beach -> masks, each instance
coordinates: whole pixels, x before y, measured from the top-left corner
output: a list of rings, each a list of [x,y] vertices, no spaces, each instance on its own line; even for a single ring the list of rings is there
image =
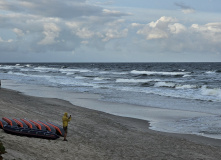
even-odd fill
[[[2,155],[4,159],[71,159],[69,160],[78,159],[150,159],[201,159],[210,160],[220,159],[221,155],[221,141],[214,139],[191,135],[172,134],[153,131],[148,128],[149,124],[147,121],[135,119],[116,116],[105,113],[84,108],[79,106],[75,106],[67,101],[51,98],[41,98],[24,95],[16,91],[0,88],[0,117],[23,118],[53,122],[61,125],[61,119],[64,112],[67,112],[73,116],[68,128],[68,142],[63,141],[62,137],[56,140],[50,140],[6,134],[1,128],[0,133],[0,138],[6,149],[7,153]]]

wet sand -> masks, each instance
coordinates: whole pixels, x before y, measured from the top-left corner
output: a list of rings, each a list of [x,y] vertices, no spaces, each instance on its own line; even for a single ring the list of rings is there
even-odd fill
[[[213,139],[198,136],[175,134],[171,134],[153,131],[148,129],[149,123],[146,121],[135,119],[116,116],[97,111],[75,106],[68,102],[63,100],[50,98],[41,98],[24,95],[18,92],[1,88],[0,91],[0,117],[23,118],[53,122],[61,125],[61,119],[65,111],[72,115],[72,119],[69,124],[68,137],[68,142],[63,141],[62,137],[56,140],[50,140],[35,138],[25,137],[7,134],[1,129],[0,132],[0,138],[6,149],[7,153],[3,155],[3,159],[44,159],[55,160],[64,159],[68,160],[79,159],[103,159],[134,159],[132,160],[140,159],[160,160],[167,159],[173,160],[182,159],[194,159],[219,160],[221,156],[221,141]]]

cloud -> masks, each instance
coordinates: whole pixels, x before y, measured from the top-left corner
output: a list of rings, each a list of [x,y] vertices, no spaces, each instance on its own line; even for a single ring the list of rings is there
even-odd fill
[[[128,29],[124,29],[120,31],[115,29],[110,29],[106,32],[105,37],[103,40],[105,42],[110,40],[113,39],[123,38],[127,36],[128,32]]]
[[[85,4],[85,0],[67,0],[63,1],[57,0],[46,0],[48,1],[42,0],[37,0],[39,1],[33,0],[17,0],[10,2],[11,1],[6,1],[2,0],[0,9],[12,12],[22,13],[27,14],[31,14],[40,15],[46,17],[53,17],[66,18],[71,19],[75,17],[86,16],[94,15],[96,14],[98,15],[102,13],[102,8],[94,5],[90,5],[86,3]]]
[[[1,42],[10,43],[14,41],[12,39],[4,40],[0,37],[0,44]]]
[[[173,53],[182,52],[221,52],[220,37],[221,24],[217,22],[204,24],[195,20],[195,22],[187,22],[177,16],[162,16],[162,12],[158,10],[152,10],[147,12],[148,18],[143,14],[143,10],[139,12],[136,10],[130,10],[130,8],[122,8],[113,6],[104,7],[86,0],[66,0],[62,1],[56,0],[15,0],[11,1],[7,0],[0,0],[0,34],[0,53],[17,53],[26,58],[26,55],[37,55],[33,57],[40,57],[46,55],[60,55],[63,57],[70,55],[80,57],[83,52],[85,56],[93,51],[95,56],[98,51],[102,55],[115,53],[119,55],[127,55],[127,53],[137,53],[140,51],[145,53],[160,52],[169,52]],[[175,4],[185,11],[192,8],[180,3]],[[134,14],[127,14],[130,12]],[[128,9],[128,12],[124,10]]]
[[[213,23],[209,23],[202,25],[197,24],[193,24],[188,27],[181,23],[179,23],[177,19],[172,17],[166,17],[164,16],[159,19],[151,22],[147,24],[132,23],[131,25],[133,28],[137,28],[137,34],[145,37],[146,41],[139,39],[136,40],[136,44],[141,48],[142,48],[146,51],[157,52],[164,52],[187,53],[193,53],[191,52],[200,53],[221,53],[221,45],[220,47],[221,39],[221,23],[219,22]]]
[[[66,1],[50,0],[46,1],[42,0],[37,1],[33,0],[19,0],[11,1],[1,0],[0,10],[4,10],[4,13],[0,15],[0,32],[5,32],[5,36],[0,38],[0,50],[22,53],[46,53],[51,52],[59,54],[63,52],[68,54],[74,51],[78,48],[85,47],[87,46],[100,49],[104,49],[107,43],[114,39],[121,39],[126,37],[129,31],[125,25],[125,20],[121,17],[129,14],[117,10],[107,9],[87,3],[85,0],[64,0]]]
[[[169,24],[168,27],[170,32],[174,34],[178,34],[182,32],[186,31],[186,27],[183,25],[179,23],[175,23],[173,24]]]
[[[125,13],[115,10],[103,9],[103,13],[104,15],[115,16],[119,16],[117,17],[122,16],[128,16],[132,14],[126,13]]]
[[[15,28],[14,27],[13,32],[15,32],[17,36],[21,37],[25,35],[24,34],[22,30],[17,28]]]
[[[219,22],[215,23],[210,23],[203,25],[195,24],[194,23],[191,27],[192,30],[196,33],[200,34],[203,38],[213,42],[216,43],[221,43],[221,23]]]
[[[193,13],[195,12],[195,10],[189,6],[188,6],[183,3],[179,3],[175,2],[174,4],[177,6],[181,8],[182,12],[186,14]]]
[[[138,34],[146,36],[147,41],[148,40],[155,39],[159,39],[168,38],[170,34],[178,34],[184,31],[185,31],[186,27],[179,23],[175,23],[177,20],[175,18],[163,16],[164,17],[162,17],[156,21],[155,22],[153,21],[148,24],[144,25],[144,27],[138,30],[137,33]],[[142,25],[135,24],[131,24],[134,26],[140,26]]]
[[[59,36],[60,29],[56,24],[52,23],[47,23],[45,24],[44,25],[44,29],[43,33],[45,36],[45,38],[39,42],[38,43],[38,44],[43,45],[48,45],[56,43],[55,37],[56,38],[60,37]]]

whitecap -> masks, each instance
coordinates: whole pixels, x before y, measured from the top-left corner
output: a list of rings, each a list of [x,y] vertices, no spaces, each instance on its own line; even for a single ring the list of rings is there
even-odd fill
[[[221,98],[221,89],[219,88],[211,88],[213,89],[207,88],[208,87],[204,85],[204,86],[201,87],[201,91],[202,95],[209,96],[213,96]]]
[[[154,81],[158,81],[159,80],[145,79],[117,79],[116,82],[119,83],[142,83]]]
[[[76,76],[75,79],[86,79],[86,77]]]
[[[198,87],[195,85],[190,85],[186,84],[188,85],[176,85],[176,87],[174,88],[179,89],[193,89]]]
[[[215,71],[208,71],[204,73],[208,74],[215,74],[217,72]]]
[[[169,82],[159,82],[155,83],[154,87],[168,87],[173,88],[177,85],[175,83]]]
[[[171,76],[178,75],[185,75],[191,73],[189,72],[163,72],[149,71],[142,71],[132,70],[131,73],[134,74],[139,74],[154,75],[173,75]]]
[[[105,79],[97,77],[92,80],[98,81],[101,81]]]

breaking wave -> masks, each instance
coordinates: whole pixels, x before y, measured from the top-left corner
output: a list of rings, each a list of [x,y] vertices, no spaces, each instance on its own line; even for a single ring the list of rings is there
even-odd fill
[[[190,72],[162,72],[148,71],[142,71],[132,70],[131,73],[134,74],[138,74],[145,75],[143,74],[150,75],[163,75],[170,76],[185,75],[190,74]]]

